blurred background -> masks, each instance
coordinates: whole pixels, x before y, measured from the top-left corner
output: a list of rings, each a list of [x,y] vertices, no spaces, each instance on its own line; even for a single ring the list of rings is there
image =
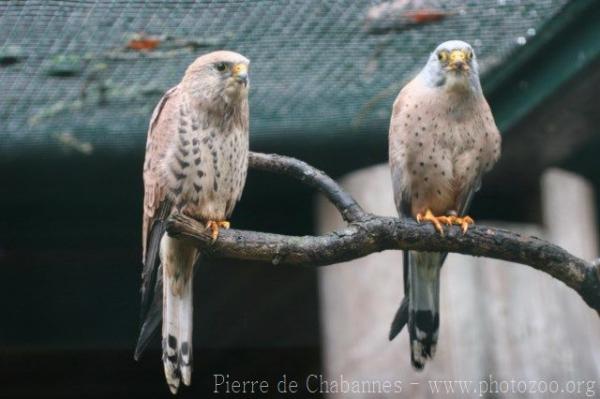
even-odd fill
[[[548,238],[589,259],[597,256],[600,125],[600,2],[592,0],[538,0],[248,1],[0,0],[0,179],[0,397],[169,397],[162,373],[158,341],[138,364],[132,353],[137,335],[141,262],[142,166],[148,120],[161,94],[179,81],[185,69],[198,55],[218,49],[236,50],[251,59],[251,150],[297,156],[339,179],[370,211],[393,215],[387,168],[387,134],[391,105],[398,91],[424,64],[429,54],[442,40],[467,40],[478,54],[484,90],[503,136],[503,156],[476,198],[471,213],[475,218]],[[410,397],[430,397],[426,380],[508,378],[592,381],[600,376],[600,322],[577,295],[560,283],[525,267],[452,255],[444,272],[440,352],[426,372],[418,375],[410,367],[406,333],[387,343],[387,330],[402,296],[400,253],[385,253],[352,263],[321,269],[285,269],[263,264],[217,262],[202,264],[195,281],[195,362],[192,388],[182,391],[182,397],[208,397],[214,392],[214,374],[229,374],[232,379],[278,381],[284,375],[302,382],[312,373],[331,378],[402,380]],[[292,234],[312,234],[339,226],[335,212],[299,183],[273,175],[251,171],[231,224],[237,228]],[[299,397],[321,397],[304,390]],[[386,395],[356,394],[358,398]]]

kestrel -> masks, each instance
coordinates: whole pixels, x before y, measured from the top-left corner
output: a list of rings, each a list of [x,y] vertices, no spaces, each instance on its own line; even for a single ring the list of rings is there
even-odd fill
[[[396,207],[401,217],[411,217],[432,223],[437,231],[443,235],[443,225],[459,224],[464,234],[473,220],[466,213],[474,193],[479,189],[482,175],[493,167],[500,154],[501,139],[492,114],[481,89],[476,58],[471,46],[463,41],[448,41],[439,45],[431,54],[426,65],[417,76],[402,89],[394,102],[389,133],[389,157]],[[426,361],[434,356],[438,336],[439,318],[439,286],[440,270],[447,254],[443,253],[404,251],[404,280],[405,298],[392,324],[390,339],[394,338],[408,321],[411,352],[411,363],[417,369],[422,369]]]
[[[192,366],[192,335],[193,313],[192,286],[194,266],[199,257],[199,251],[190,242],[171,237],[165,231],[166,218],[175,213],[180,213],[205,223],[215,240],[219,227],[228,228],[228,219],[241,196],[247,175],[249,141],[248,76],[249,60],[236,52],[218,51],[198,57],[187,69],[180,83],[166,92],[155,108],[149,125],[144,166],[143,254],[142,293],[142,316],[144,320],[136,348],[135,359],[139,358],[159,324],[162,310],[162,340],[164,371],[170,391],[176,394],[181,380],[186,385],[190,385]]]

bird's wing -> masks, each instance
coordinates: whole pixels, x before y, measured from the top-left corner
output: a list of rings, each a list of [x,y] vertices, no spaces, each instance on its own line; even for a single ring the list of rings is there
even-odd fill
[[[398,213],[401,218],[406,218],[411,217],[411,197],[408,195],[404,195],[405,185],[404,179],[405,169],[405,146],[402,141],[406,142],[405,138],[406,134],[405,128],[402,124],[402,115],[405,92],[404,88],[399,94],[394,102],[390,124],[389,139],[389,159],[393,189],[396,208]],[[401,330],[408,321],[408,296],[405,296],[396,314],[390,330],[389,339],[392,340]],[[403,251],[404,287],[405,295],[409,293],[408,281],[409,251]]]
[[[406,92],[405,88],[399,94],[394,102],[390,124],[389,139],[389,159],[395,202],[398,213],[401,218],[411,217],[411,200],[410,196],[404,195],[405,185],[405,159],[406,153],[405,144],[402,144],[403,140],[406,144],[406,130],[401,122],[402,120],[403,104],[405,103],[404,97]]]
[[[393,105],[390,124],[389,139],[389,159],[393,189],[396,208],[398,213],[401,218],[407,218],[411,217],[411,197],[408,195],[404,195],[405,185],[405,165],[406,147],[402,142],[406,143],[406,130],[402,123],[402,112],[404,111],[405,97],[408,91],[405,87],[398,95]],[[404,275],[407,276],[408,259],[408,251],[404,251]],[[404,278],[404,290],[408,293],[408,279]]]
[[[155,108],[150,121],[148,132],[144,170],[143,240],[143,264],[141,294],[141,319],[143,323],[138,340],[135,357],[139,357],[149,342],[158,325],[162,308],[161,296],[162,292],[158,285],[162,285],[161,275],[158,271],[160,265],[159,248],[161,239],[166,230],[165,222],[171,211],[171,204],[167,196],[167,192],[161,172],[161,162],[173,133],[167,127],[164,110],[167,105],[178,93],[178,86],[175,86],[165,93]],[[156,307],[160,311],[151,311]]]
[[[483,159],[479,168],[479,172],[475,178],[469,186],[464,188],[457,200],[457,204],[459,216],[464,216],[468,211],[474,195],[481,187],[482,178],[485,173],[489,171],[498,159],[500,152],[500,146],[501,138],[500,133],[495,123],[493,115],[487,101],[482,97],[481,99],[479,112],[481,119],[481,128],[487,133],[481,137],[488,138],[488,143],[482,143],[482,147],[488,144],[492,146],[491,151],[491,158],[485,165]]]
[[[234,173],[239,173],[240,175],[239,179],[242,183],[237,192],[237,195],[234,195],[231,199],[227,201],[226,205],[225,214],[226,218],[229,219],[236,205],[240,200],[242,196],[247,176],[247,170],[248,154],[249,150],[246,144],[246,147],[241,149],[239,156],[245,158],[246,162],[244,166]],[[241,119],[247,121],[249,120],[249,108],[247,102],[243,102],[241,111],[242,117]],[[241,130],[246,137],[249,133],[248,123],[242,123],[240,127],[240,132]],[[242,142],[236,145],[243,146]]]
[[[153,112],[149,125],[147,137],[146,153],[143,172],[144,176],[143,235],[143,261],[145,265],[148,259],[147,254],[150,250],[150,233],[153,227],[153,223],[158,217],[162,207],[163,202],[166,197],[166,192],[160,170],[160,164],[172,135],[168,129],[161,128],[162,113],[168,101],[177,94],[178,86],[175,86],[166,92],[160,100]]]

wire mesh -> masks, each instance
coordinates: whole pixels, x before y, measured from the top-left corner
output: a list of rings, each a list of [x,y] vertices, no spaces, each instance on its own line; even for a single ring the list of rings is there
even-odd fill
[[[543,29],[545,25],[569,0],[535,0],[427,1],[395,0],[388,3],[419,14],[408,19],[408,23],[382,32],[369,28],[366,17],[383,1],[318,0],[298,1],[159,1],[155,0],[137,1],[114,0],[60,1],[0,1],[0,156],[6,160],[36,148],[48,151],[53,148],[67,147],[86,154],[101,149],[120,151],[142,150],[149,116],[162,93],[178,82],[187,65],[200,54],[222,48],[238,51],[251,59],[251,127],[253,144],[299,142],[338,138],[349,140],[356,134],[385,134],[391,102],[402,84],[422,66],[428,53],[441,41],[458,38],[471,42],[478,53],[483,74],[510,60],[510,55]],[[438,17],[430,19],[432,9]]]

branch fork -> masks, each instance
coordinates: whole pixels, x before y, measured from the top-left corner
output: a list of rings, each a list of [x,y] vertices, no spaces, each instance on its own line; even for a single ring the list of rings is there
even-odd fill
[[[281,174],[294,178],[322,193],[337,209],[347,224],[344,228],[317,236],[292,236],[232,229],[220,230],[218,239],[213,242],[210,232],[202,223],[180,214],[170,217],[167,223],[167,230],[171,236],[185,237],[193,241],[211,257],[268,262],[278,266],[324,266],[352,260],[377,252],[393,249],[438,252],[452,252],[475,256],[483,256],[527,265],[546,273],[561,281],[576,291],[589,306],[600,314],[600,260],[589,262],[575,256],[558,246],[533,236],[526,236],[503,229],[473,225],[464,235],[459,226],[450,226],[442,237],[431,224],[419,224],[412,220],[378,216],[365,212],[356,201],[329,176],[304,162],[293,158],[272,154],[250,153],[249,166],[254,169]]]

